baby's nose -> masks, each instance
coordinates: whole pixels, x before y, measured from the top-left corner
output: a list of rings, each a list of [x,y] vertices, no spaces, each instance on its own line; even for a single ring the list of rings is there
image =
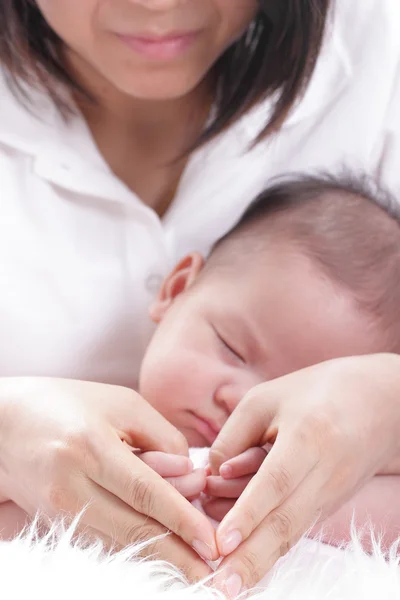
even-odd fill
[[[225,411],[230,415],[242,399],[251,388],[251,385],[244,385],[226,384],[219,387],[215,394],[214,401],[215,399],[216,404],[224,408]]]

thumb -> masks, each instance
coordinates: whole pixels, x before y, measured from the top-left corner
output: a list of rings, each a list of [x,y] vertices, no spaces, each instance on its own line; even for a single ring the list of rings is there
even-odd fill
[[[115,402],[113,415],[111,420],[121,439],[133,448],[145,451],[157,451],[169,454],[188,456],[188,446],[186,438],[154,408],[138,394],[132,390],[122,389],[120,399],[119,406]]]
[[[276,403],[269,392],[268,384],[263,384],[250,391],[232,413],[222,429],[210,450],[209,463],[213,475],[219,475],[221,466],[229,460],[242,454],[251,448],[264,446],[273,439],[274,434],[271,430],[271,425],[276,413]]]

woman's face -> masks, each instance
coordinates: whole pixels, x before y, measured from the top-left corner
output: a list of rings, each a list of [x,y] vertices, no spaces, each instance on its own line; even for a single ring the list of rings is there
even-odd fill
[[[93,69],[117,89],[133,97],[151,100],[171,99],[184,96],[198,85],[218,58],[247,28],[257,12],[258,0],[36,0],[39,8],[51,27],[74,55]]]

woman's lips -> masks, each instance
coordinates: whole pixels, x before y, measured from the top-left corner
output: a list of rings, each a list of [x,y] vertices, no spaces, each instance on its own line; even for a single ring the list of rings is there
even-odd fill
[[[119,38],[133,51],[147,58],[155,60],[170,60],[178,57],[188,50],[195,41],[198,36],[198,32],[192,32],[188,33],[176,34],[161,37],[120,35]]]

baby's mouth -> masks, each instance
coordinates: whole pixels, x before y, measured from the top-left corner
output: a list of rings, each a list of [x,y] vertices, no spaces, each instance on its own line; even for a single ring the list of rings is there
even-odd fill
[[[219,433],[220,429],[212,420],[206,418],[201,416],[194,412],[190,411],[190,414],[193,420],[193,426],[206,440],[211,446],[216,439]]]

